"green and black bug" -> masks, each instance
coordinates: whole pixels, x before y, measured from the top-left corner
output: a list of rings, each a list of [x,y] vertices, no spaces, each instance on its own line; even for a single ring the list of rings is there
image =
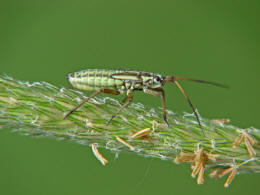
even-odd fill
[[[116,70],[94,69],[90,69],[77,72],[75,72],[67,75],[67,79],[72,85],[74,87],[78,89],[91,91],[95,91],[93,94],[84,100],[67,114],[64,119],[77,109],[82,105],[100,93],[104,93],[117,95],[121,94],[126,91],[126,101],[115,113],[108,121],[108,125],[114,117],[116,117],[119,112],[126,107],[132,102],[133,98],[133,91],[142,91],[148,94],[159,97],[161,99],[162,105],[163,118],[166,124],[169,125],[167,119],[166,114],[165,97],[163,87],[165,83],[169,82],[171,83],[175,83],[188,102],[194,113],[197,119],[199,125],[201,128],[201,123],[198,114],[195,109],[189,98],[177,80],[186,80],[210,84],[221,87],[227,88],[226,86],[218,83],[195,79],[173,76],[165,76],[158,74],[147,72],[127,70]]]

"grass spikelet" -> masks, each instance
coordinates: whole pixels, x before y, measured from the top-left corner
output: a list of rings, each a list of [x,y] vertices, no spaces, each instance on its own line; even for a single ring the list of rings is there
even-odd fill
[[[197,183],[200,184],[204,183],[204,175],[207,174],[207,169],[212,170],[210,175],[218,178],[229,174],[225,187],[229,185],[237,173],[260,173],[260,161],[259,157],[260,151],[259,141],[260,137],[260,132],[258,129],[251,127],[245,130],[237,127],[229,123],[228,119],[210,120],[201,117],[205,136],[201,133],[201,129],[196,119],[193,114],[184,113],[175,113],[171,111],[167,111],[169,127],[165,125],[159,108],[152,108],[139,103],[132,103],[129,107],[125,109],[107,126],[106,122],[117,109],[122,104],[116,100],[109,97],[99,98],[97,97],[86,103],[76,111],[65,119],[64,116],[82,100],[86,98],[86,94],[76,90],[64,88],[59,88],[51,84],[44,82],[37,82],[31,83],[16,80],[7,76],[0,76],[0,130],[8,130],[16,132],[23,135],[42,137],[52,137],[52,138],[68,140],[91,147],[94,153],[100,161],[105,165],[108,161],[98,152],[97,148],[105,148],[114,152],[122,151],[135,153],[146,157],[159,158],[163,160],[173,160],[177,163],[190,163],[192,168],[192,176],[197,178]],[[236,165],[232,162],[236,161]]]

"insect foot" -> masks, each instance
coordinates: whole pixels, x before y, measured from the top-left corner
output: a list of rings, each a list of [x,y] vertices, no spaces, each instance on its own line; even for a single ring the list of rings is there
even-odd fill
[[[112,115],[112,117],[107,121],[106,125],[109,125],[113,119],[114,119],[116,115]]]

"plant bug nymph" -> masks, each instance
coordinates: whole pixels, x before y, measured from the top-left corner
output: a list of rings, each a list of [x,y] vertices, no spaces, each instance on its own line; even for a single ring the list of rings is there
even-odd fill
[[[180,77],[174,76],[165,76],[158,74],[147,72],[127,70],[116,70],[94,69],[88,69],[66,75],[68,80],[72,85],[72,86],[78,89],[91,91],[95,91],[93,94],[84,100],[78,105],[68,113],[65,115],[64,119],[77,109],[82,105],[100,93],[104,93],[117,95],[121,94],[126,91],[126,101],[115,113],[108,121],[108,125],[114,117],[116,117],[119,112],[126,107],[132,102],[133,98],[133,91],[143,91],[143,92],[160,98],[162,103],[163,118],[166,124],[169,126],[166,115],[166,111],[164,90],[162,88],[165,83],[175,83],[188,102],[194,113],[198,122],[198,123],[201,128],[201,123],[198,114],[195,109],[189,98],[177,80],[185,80],[203,83],[209,84],[221,87],[227,88],[227,86],[213,82],[189,78]]]

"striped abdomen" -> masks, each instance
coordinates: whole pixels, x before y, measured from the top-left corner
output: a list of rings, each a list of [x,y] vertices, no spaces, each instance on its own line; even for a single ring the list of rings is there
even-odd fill
[[[112,74],[119,73],[123,71],[117,70],[113,70],[93,69],[88,69],[90,70],[85,70],[69,74],[67,77],[68,81],[72,84],[72,86],[78,89],[85,90],[94,91],[103,88],[118,90],[122,89],[123,84],[122,80],[115,79],[111,77]]]

